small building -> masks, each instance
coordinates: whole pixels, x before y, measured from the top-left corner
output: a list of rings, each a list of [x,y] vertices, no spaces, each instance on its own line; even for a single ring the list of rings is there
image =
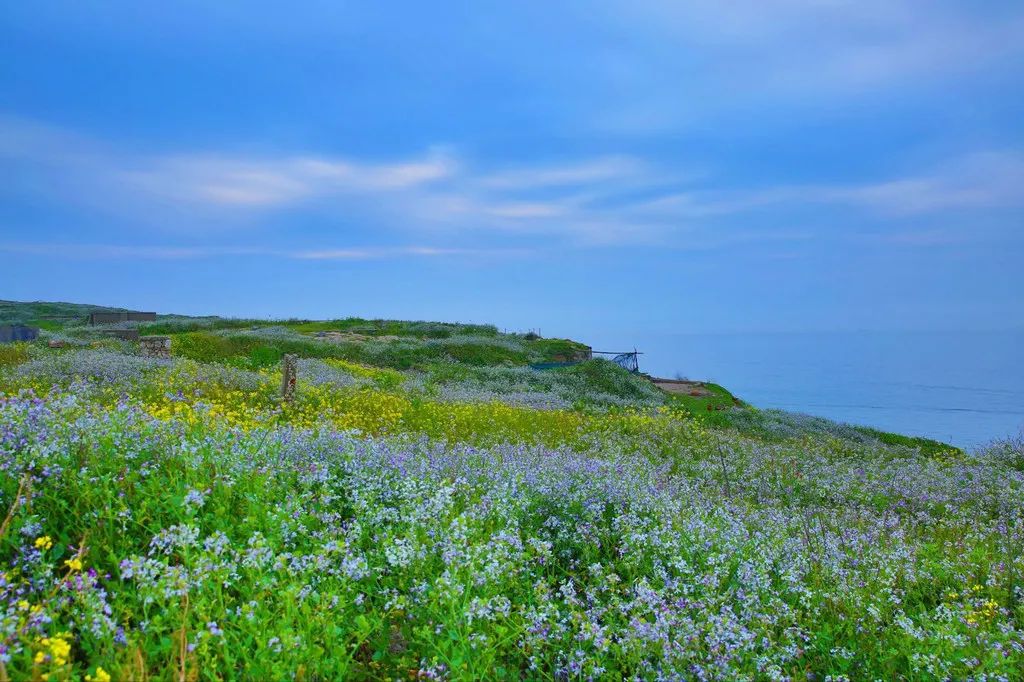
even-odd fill
[[[90,325],[111,324],[122,322],[135,322],[156,321],[156,312],[124,311],[93,311],[89,314],[88,321]]]
[[[2,324],[0,327],[0,343],[9,343],[34,340],[38,337],[39,329],[35,327],[19,324]]]

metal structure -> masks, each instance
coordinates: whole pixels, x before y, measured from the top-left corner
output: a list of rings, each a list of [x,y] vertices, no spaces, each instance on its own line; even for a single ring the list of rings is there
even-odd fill
[[[643,354],[635,349],[630,352],[591,351],[593,354],[604,355],[608,355],[613,356],[609,359],[632,373],[639,373],[638,355]]]

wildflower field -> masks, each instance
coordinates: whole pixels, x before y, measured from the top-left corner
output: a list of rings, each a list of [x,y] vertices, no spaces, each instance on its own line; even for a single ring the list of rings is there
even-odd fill
[[[805,417],[739,407],[706,411],[662,393],[644,380],[601,360],[541,373],[525,366],[573,349],[571,342],[528,340],[488,328],[381,322],[367,338],[324,341],[316,332],[352,329],[341,323],[234,324],[170,319],[147,330],[173,334],[173,359],[141,358],[133,344],[108,340],[95,344],[74,329],[51,332],[67,346],[7,346],[0,361],[0,680],[620,680],[1024,680],[1024,449],[1008,441],[975,453]],[[296,399],[289,405],[278,401],[281,352],[300,355]]]

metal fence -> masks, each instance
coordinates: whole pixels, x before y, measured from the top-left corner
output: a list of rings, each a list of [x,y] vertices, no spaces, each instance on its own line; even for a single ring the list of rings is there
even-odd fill
[[[639,367],[638,356],[643,353],[635,350],[631,352],[616,352],[594,351],[590,353],[598,355],[611,356],[610,361],[615,363],[632,373],[639,373]],[[570,361],[566,362],[556,362],[538,363],[530,364],[531,368],[537,370],[546,370],[567,367],[579,364],[582,361]]]
[[[593,351],[593,354],[611,356],[610,360],[615,363],[626,369],[632,373],[639,373],[639,360],[638,356],[644,353],[635,350],[631,352],[621,352]]]

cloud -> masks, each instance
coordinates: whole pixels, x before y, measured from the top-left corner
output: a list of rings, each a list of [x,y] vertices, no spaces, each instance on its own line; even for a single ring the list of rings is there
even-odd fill
[[[437,150],[430,150],[420,157],[387,162],[372,162],[339,157],[290,155],[272,156],[249,156],[220,153],[152,154],[125,151],[114,146],[63,130],[28,121],[0,118],[0,160],[5,159],[10,163],[45,169],[62,180],[72,193],[77,187],[79,198],[91,199],[90,194],[101,193],[115,205],[120,201],[155,199],[189,207],[264,210],[293,205],[316,198],[359,194],[364,195],[399,192],[450,178],[458,171],[454,160]]]
[[[866,236],[866,241],[888,245],[917,248],[924,247],[939,247],[961,245],[966,241],[965,235],[948,229],[929,229],[921,230],[898,231]]]
[[[605,0],[604,11],[591,13],[604,19],[603,27],[615,37],[618,49],[593,58],[613,96],[595,110],[592,126],[599,131],[647,135],[688,127],[729,111],[746,111],[755,106],[803,107],[810,103],[853,98],[938,87],[945,93],[969,82],[971,75],[1011,69],[1024,53],[1024,7],[1018,3],[966,3],[937,0],[729,0]]]
[[[26,167],[57,179],[37,187],[57,201],[83,201],[100,210],[124,214],[137,227],[155,223],[164,232],[189,233],[257,227],[272,214],[338,216],[358,222],[364,231],[378,230],[409,235],[417,242],[427,233],[430,242],[487,245],[527,239],[534,245],[568,244],[573,246],[721,244],[802,239],[807,230],[791,226],[755,228],[728,222],[734,217],[828,205],[851,207],[887,220],[959,210],[980,211],[1024,206],[1024,156],[1012,150],[978,153],[955,159],[918,173],[852,183],[736,187],[707,176],[674,174],[639,157],[601,156],[568,161],[481,170],[453,153],[428,149],[418,156],[386,162],[347,157],[306,154],[247,156],[221,152],[164,154],[121,151],[111,145],[32,125],[24,135],[0,122],[0,157],[6,157],[11,177],[40,175],[18,172]],[[396,252],[327,248],[287,256],[334,259],[394,256]],[[145,257],[198,257],[206,254],[171,250],[161,254],[140,254]],[[745,233],[741,240],[720,234],[723,230]],[[713,239],[697,234],[700,230],[716,233]]]
[[[1010,151],[975,153],[940,165],[926,173],[854,184],[828,184],[796,185],[730,190],[692,191],[662,195],[636,206],[640,212],[693,219],[752,212],[773,207],[835,204],[849,206],[891,217],[927,214],[953,210],[1017,208],[1024,206],[1024,156]]]
[[[50,194],[49,199],[82,203],[102,211],[120,214],[140,225],[158,224],[163,231],[182,232],[222,231],[255,225],[267,213],[302,210],[315,203],[318,210],[397,231],[414,232],[432,231],[450,234],[523,233],[588,242],[606,242],[624,234],[640,235],[644,226],[623,223],[615,210],[597,206],[627,188],[663,185],[666,175],[631,157],[613,156],[476,172],[447,152],[429,150],[418,156],[385,163],[347,157],[295,154],[248,156],[216,152],[163,154],[132,151],[33,123],[0,121],[0,156],[14,175],[52,177],[35,190]]]
[[[87,260],[193,260],[228,256],[276,258],[298,260],[325,261],[354,261],[408,258],[469,257],[519,257],[531,255],[532,251],[524,249],[473,249],[424,246],[370,247],[302,249],[282,249],[240,246],[189,246],[51,243],[0,243],[0,252]]]
[[[143,169],[124,172],[120,176],[126,184],[141,191],[182,201],[215,205],[258,208],[284,206],[317,197],[355,193],[376,193],[407,189],[450,177],[454,172],[454,163],[449,159],[435,155],[423,159],[381,164],[363,163],[345,159],[313,157],[237,158],[222,156],[187,155],[145,161]]]
[[[573,186],[611,180],[618,181],[633,179],[641,175],[646,175],[646,166],[635,158],[620,156],[599,158],[583,162],[571,164],[514,169],[483,176],[478,183],[484,187],[502,189],[530,189]]]
[[[956,161],[944,164],[928,174],[865,185],[833,188],[820,188],[816,191],[823,199],[866,206],[890,214],[913,214],[962,209],[998,209],[1024,206],[1024,157],[1010,152],[985,152],[970,155]]]
[[[507,248],[495,249],[480,249],[419,246],[405,246],[401,247],[372,247],[368,248],[305,250],[285,252],[283,257],[305,260],[372,260],[405,257],[431,258],[446,257],[488,258],[499,257],[521,257],[534,254],[532,250]]]

